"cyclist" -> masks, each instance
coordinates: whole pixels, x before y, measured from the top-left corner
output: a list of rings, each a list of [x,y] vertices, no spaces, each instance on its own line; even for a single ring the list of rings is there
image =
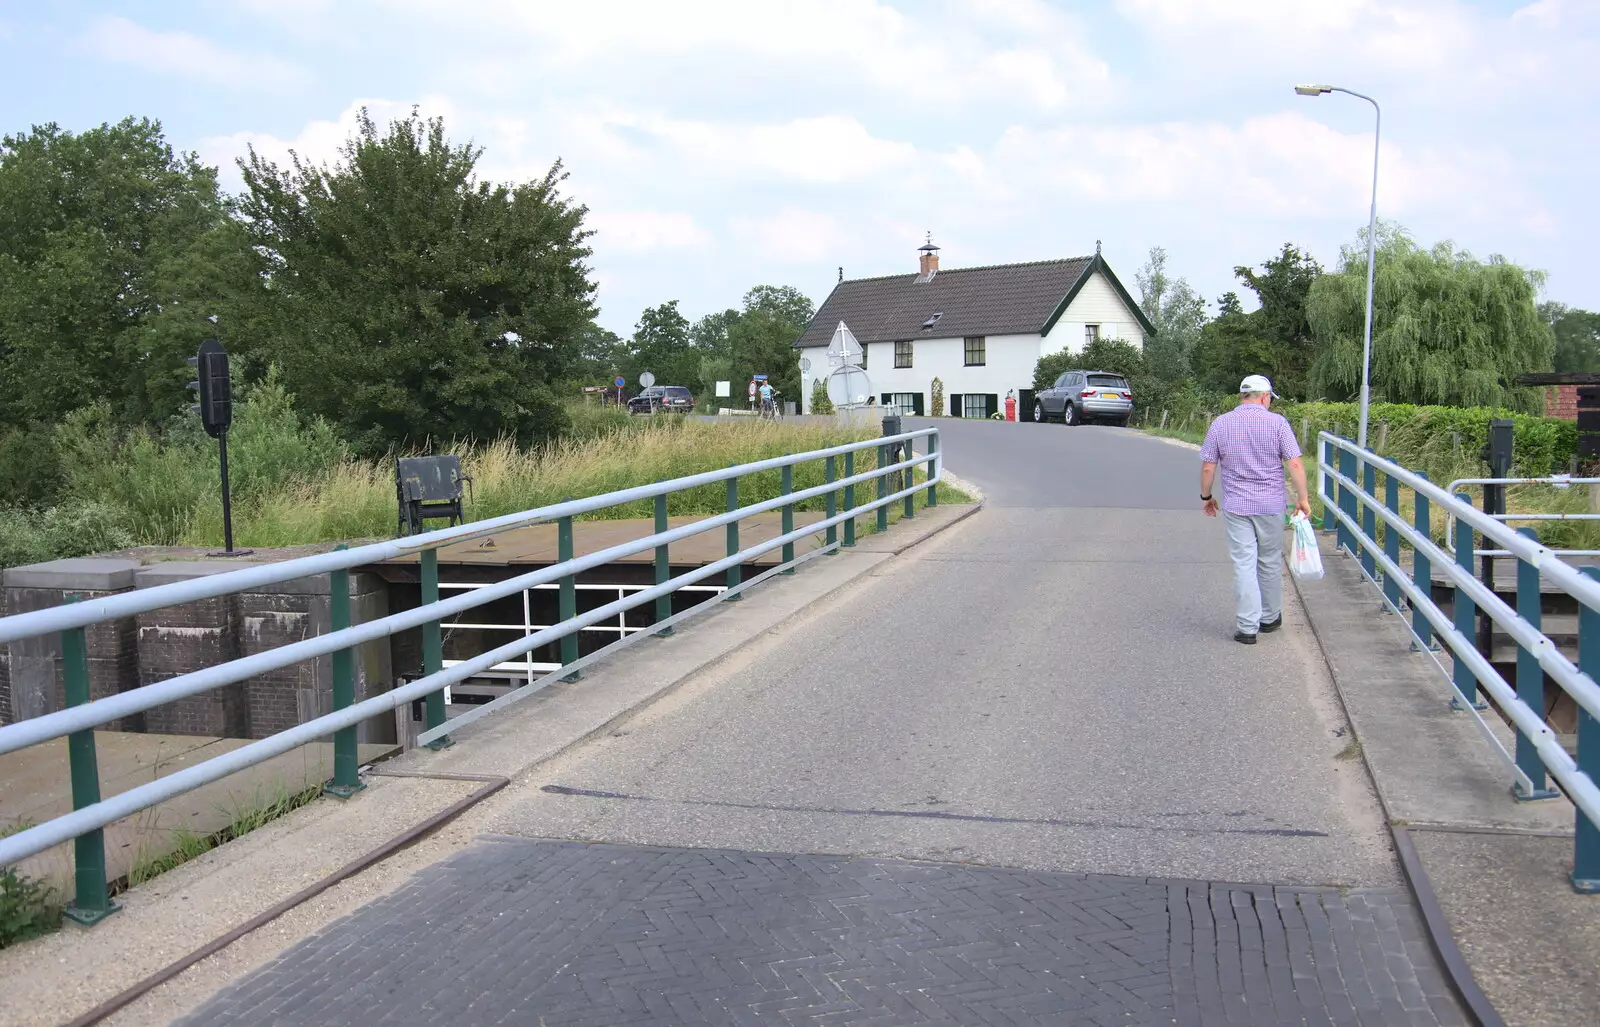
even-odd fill
[[[776,411],[774,399],[776,392],[769,381],[763,381],[759,388],[759,392],[761,403],[761,412],[763,417],[776,417]]]

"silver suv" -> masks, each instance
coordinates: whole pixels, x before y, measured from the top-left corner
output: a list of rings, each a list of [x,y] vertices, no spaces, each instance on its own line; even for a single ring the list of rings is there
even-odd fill
[[[1098,419],[1126,427],[1133,412],[1133,395],[1127,379],[1119,374],[1098,371],[1074,370],[1061,374],[1052,387],[1036,392],[1033,419],[1037,422],[1058,418],[1068,425],[1075,425]]]

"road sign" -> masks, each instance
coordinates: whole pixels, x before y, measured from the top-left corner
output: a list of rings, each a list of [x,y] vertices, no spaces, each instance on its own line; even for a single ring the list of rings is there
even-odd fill
[[[826,389],[829,398],[836,408],[847,409],[864,405],[871,394],[871,385],[867,374],[855,365],[845,365],[836,369],[828,376]]]
[[[620,388],[626,385],[626,379],[621,376],[617,376],[614,381],[615,386]]]
[[[652,372],[646,371],[639,376],[639,383],[642,387],[649,388],[655,384],[656,379]]]
[[[722,398],[730,397],[731,393],[731,382],[727,381],[717,381],[715,384],[715,396]]]
[[[757,381],[766,381],[769,377],[765,374],[756,374],[752,377]]]
[[[811,361],[807,358],[802,358],[800,361],[800,368],[803,373],[809,373],[811,366]]]

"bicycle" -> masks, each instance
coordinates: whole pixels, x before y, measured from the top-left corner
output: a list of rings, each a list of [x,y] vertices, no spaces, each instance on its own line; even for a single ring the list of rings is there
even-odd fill
[[[772,396],[762,401],[762,408],[760,412],[760,419],[769,420],[776,422],[781,422],[782,416],[777,399],[779,394],[777,390],[773,390]]]

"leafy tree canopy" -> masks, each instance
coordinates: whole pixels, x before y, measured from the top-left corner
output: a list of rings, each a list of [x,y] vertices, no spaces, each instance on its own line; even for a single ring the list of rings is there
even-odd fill
[[[526,442],[559,432],[564,417],[549,386],[575,372],[581,339],[594,315],[583,208],[558,191],[565,176],[558,161],[542,179],[516,185],[491,185],[474,177],[480,148],[448,143],[441,119],[398,118],[382,133],[363,111],[355,134],[332,167],[310,166],[294,156],[291,169],[281,169],[253,150],[240,164],[248,191],[240,203],[268,285],[257,322],[264,355],[282,367],[285,381],[308,411],[327,418],[366,453],[424,440],[509,435]]]
[[[1538,391],[1514,388],[1512,381],[1520,373],[1550,370],[1554,347],[1552,334],[1536,307],[1536,295],[1543,282],[1543,273],[1522,268],[1496,255],[1484,263],[1444,241],[1425,251],[1393,225],[1385,225],[1377,249],[1371,376],[1374,398],[1403,403],[1538,408]],[[1318,349],[1306,375],[1313,395],[1344,400],[1358,394],[1361,373],[1366,285],[1366,253],[1364,243],[1345,247],[1338,272],[1319,276],[1310,289],[1305,309]]]
[[[1553,370],[1558,371],[1600,371],[1600,313],[1568,307],[1561,303],[1548,302],[1539,304],[1540,315],[1552,329],[1554,341]]]
[[[1183,278],[1172,279],[1167,272],[1167,254],[1162,247],[1153,247],[1144,266],[1136,274],[1136,281],[1141,294],[1140,307],[1157,330],[1155,337],[1146,340],[1144,348],[1148,372],[1166,381],[1178,381],[1190,375],[1192,351],[1199,340],[1205,321],[1205,302]]]
[[[1194,354],[1193,364],[1196,381],[1205,389],[1226,394],[1234,392],[1243,376],[1259,373],[1269,375],[1280,394],[1296,398],[1305,396],[1305,374],[1316,349],[1305,314],[1306,297],[1322,270],[1312,257],[1286,242],[1277,256],[1256,268],[1238,266],[1233,270],[1240,281],[1257,295],[1259,309],[1246,314],[1236,293],[1228,292],[1218,299],[1218,316],[1205,326]]]

